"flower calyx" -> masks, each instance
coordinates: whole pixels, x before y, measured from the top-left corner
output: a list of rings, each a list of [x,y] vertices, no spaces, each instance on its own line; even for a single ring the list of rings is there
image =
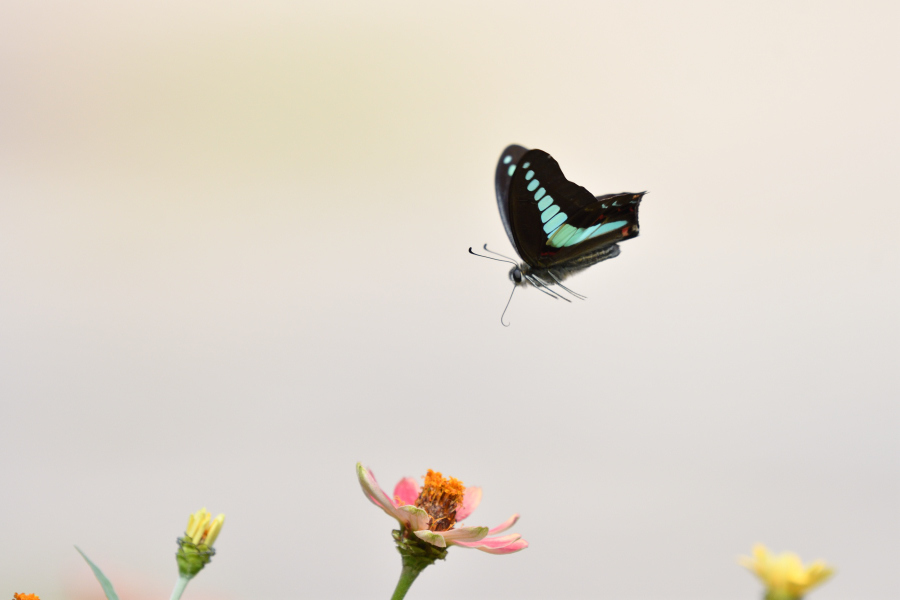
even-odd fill
[[[392,531],[392,535],[402,559],[403,566],[419,572],[439,560],[445,560],[448,551],[446,547],[438,547],[419,538],[406,527]]]

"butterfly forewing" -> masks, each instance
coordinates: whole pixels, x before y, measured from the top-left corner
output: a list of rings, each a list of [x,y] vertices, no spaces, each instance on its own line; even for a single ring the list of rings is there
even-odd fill
[[[508,231],[519,254],[531,267],[546,268],[561,264],[598,249],[638,235],[638,208],[642,194],[624,193],[595,197],[584,188],[566,179],[556,161],[548,154],[540,150],[530,150],[522,155],[511,175],[508,194]]]
[[[503,152],[498,162],[495,177],[495,189],[500,216],[511,244],[518,251],[509,219],[509,192],[513,174],[520,159],[528,150],[520,145],[510,145]]]

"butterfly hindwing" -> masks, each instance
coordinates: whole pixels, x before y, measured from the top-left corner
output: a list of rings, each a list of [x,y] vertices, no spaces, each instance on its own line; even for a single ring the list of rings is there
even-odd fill
[[[524,261],[533,267],[546,268],[561,264],[593,251],[636,236],[638,232],[638,207],[643,194],[622,193],[595,197],[584,188],[566,179],[556,161],[548,154],[540,150],[529,150],[522,155],[511,175],[508,194],[509,231],[517,251]],[[500,188],[498,182],[498,201]]]
[[[509,192],[513,174],[520,159],[528,150],[520,145],[510,145],[503,151],[497,165],[495,176],[495,189],[500,216],[511,244],[518,251],[511,226],[509,215]]]
[[[547,252],[551,259],[551,264],[565,263],[587,253],[637,236],[639,232],[638,211],[644,192],[611,194],[596,197],[594,203],[571,215],[570,219],[548,237],[547,244],[552,250]]]

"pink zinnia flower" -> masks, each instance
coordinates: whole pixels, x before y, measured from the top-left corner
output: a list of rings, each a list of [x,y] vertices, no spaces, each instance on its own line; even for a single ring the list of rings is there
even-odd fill
[[[510,554],[526,548],[529,544],[519,534],[497,535],[511,528],[519,520],[519,515],[515,514],[502,524],[491,529],[487,527],[465,527],[460,521],[468,517],[480,503],[482,492],[480,487],[465,488],[461,482],[454,478],[444,478],[441,473],[429,470],[425,478],[424,487],[420,487],[414,478],[403,478],[394,489],[393,498],[388,497],[378,484],[372,472],[358,463],[357,470],[359,480],[365,494],[369,500],[399,522],[403,528],[414,534],[419,539],[438,548],[444,548],[453,545],[476,549],[492,554]]]

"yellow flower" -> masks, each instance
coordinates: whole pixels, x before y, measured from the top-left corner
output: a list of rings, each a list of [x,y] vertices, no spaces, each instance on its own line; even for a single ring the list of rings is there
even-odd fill
[[[219,514],[215,519],[211,520],[211,514],[204,507],[196,512],[190,515],[188,525],[186,531],[186,537],[190,539],[193,544],[198,545],[203,544],[208,547],[212,547],[224,523],[224,514]]]
[[[826,580],[834,573],[834,569],[822,561],[816,561],[805,567],[799,557],[792,553],[783,553],[777,556],[772,554],[762,544],[757,544],[753,550],[753,557],[743,557],[739,559],[740,564],[755,573],[767,588],[766,600],[798,600],[804,596],[806,592]]]
[[[215,519],[211,519],[211,514],[204,508],[190,515],[184,537],[178,539],[179,548],[176,555],[180,575],[185,583],[199,572],[210,562],[216,551],[213,545],[220,532],[224,522],[224,515],[220,514]]]

